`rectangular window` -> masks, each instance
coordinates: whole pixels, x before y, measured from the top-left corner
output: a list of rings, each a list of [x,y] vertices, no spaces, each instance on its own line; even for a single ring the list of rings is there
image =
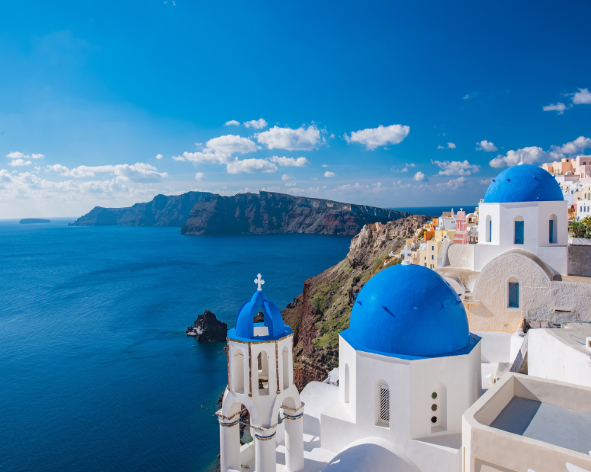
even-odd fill
[[[519,283],[515,282],[509,282],[508,286],[509,292],[508,303],[509,307],[514,308],[519,308]]]
[[[515,233],[514,244],[524,244],[524,221],[515,221]]]
[[[432,260],[434,260],[434,255],[432,255]]]
[[[379,419],[384,422],[389,422],[390,416],[390,412],[389,408],[390,404],[390,400],[389,389],[380,387],[380,415]]]
[[[551,243],[551,245],[554,241],[554,235],[553,237],[554,229],[554,222],[553,220],[549,220],[549,243]]]
[[[489,223],[489,229],[488,242],[491,242],[492,240],[492,220],[490,220]]]

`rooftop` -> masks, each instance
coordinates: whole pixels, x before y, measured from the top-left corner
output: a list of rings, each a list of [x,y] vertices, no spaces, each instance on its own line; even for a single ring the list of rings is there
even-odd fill
[[[586,454],[591,451],[591,414],[529,399],[513,397],[490,426],[504,431],[525,437],[538,440]]]

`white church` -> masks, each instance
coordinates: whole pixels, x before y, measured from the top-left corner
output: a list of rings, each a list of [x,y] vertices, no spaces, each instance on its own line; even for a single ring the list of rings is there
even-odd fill
[[[407,262],[381,271],[368,281],[358,295],[352,310],[349,328],[340,333],[338,381],[312,382],[299,394],[293,382],[293,332],[283,321],[278,307],[264,296],[260,274],[256,293],[240,308],[235,328],[228,332],[228,384],[218,416],[220,427],[220,463],[222,472],[250,471],[263,472],[288,471],[495,472],[591,472],[591,328],[574,326],[566,337],[562,330],[530,329],[524,343],[524,333],[470,331],[464,293],[438,272]],[[503,255],[507,237],[521,242],[524,251],[548,266],[549,274],[561,274],[566,271],[563,259],[566,248],[566,206],[546,188],[548,181],[530,166],[522,166],[508,178],[516,180],[517,198],[507,190],[506,181],[493,182],[488,190],[497,196],[481,204],[481,231],[482,258],[466,262],[485,272],[487,265]],[[530,344],[529,369],[536,377],[508,372],[497,378],[494,374],[501,365],[516,366]],[[518,263],[511,266],[509,275],[499,272],[491,276],[523,283]],[[551,347],[558,353],[550,364],[544,353]],[[499,303],[510,305],[512,288]],[[264,315],[263,323],[253,323],[259,311]],[[517,296],[521,308],[526,301],[522,291]],[[565,365],[571,368],[573,375],[564,378]],[[581,347],[572,340],[583,338]]]

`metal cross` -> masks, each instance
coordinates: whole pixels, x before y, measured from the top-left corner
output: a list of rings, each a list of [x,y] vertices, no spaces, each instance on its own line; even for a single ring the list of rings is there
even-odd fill
[[[404,248],[404,250],[401,250],[401,255],[404,255],[405,257],[404,261],[401,263],[404,265],[409,265],[410,263],[409,259],[408,261],[408,256],[412,254],[412,252],[413,251],[409,250],[407,243]]]
[[[254,283],[258,285],[257,291],[262,291],[262,285],[266,282],[261,278],[261,274],[259,273],[257,277],[258,278],[254,280]]]

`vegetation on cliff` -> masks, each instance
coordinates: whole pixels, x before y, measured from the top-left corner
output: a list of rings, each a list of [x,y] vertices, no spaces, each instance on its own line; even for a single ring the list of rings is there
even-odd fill
[[[387,267],[400,263],[402,259],[388,256],[392,251],[396,252],[403,246],[408,238],[416,237],[422,226],[429,218],[415,215],[384,224],[378,223],[366,225],[352,240],[349,252],[344,260],[305,282],[303,292],[282,311],[284,321],[291,326],[295,334],[294,343],[294,357],[298,364],[294,373],[295,382],[300,390],[311,380],[324,380],[328,371],[338,366],[338,353],[339,333],[348,327],[352,308],[356,295],[372,276]]]

